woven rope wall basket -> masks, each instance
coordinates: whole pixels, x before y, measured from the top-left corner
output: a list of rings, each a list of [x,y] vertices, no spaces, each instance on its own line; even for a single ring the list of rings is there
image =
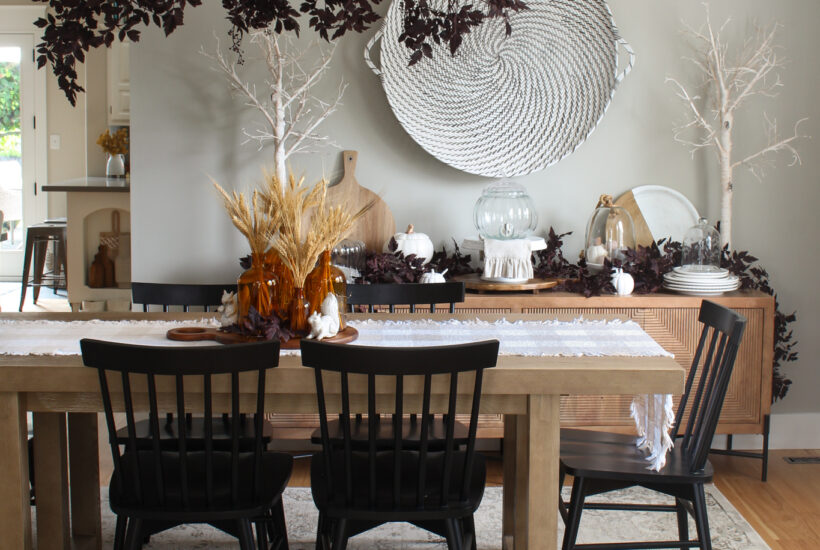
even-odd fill
[[[573,152],[589,135],[604,115],[618,84],[632,67],[635,55],[619,34],[605,0],[532,0],[527,2],[529,8],[511,16],[512,34],[507,38],[503,21],[497,19],[487,20],[466,36],[454,57],[444,45],[434,48],[434,56],[408,67],[410,51],[397,40],[402,31],[403,1],[395,0],[390,7],[382,29],[369,43],[365,51],[365,61],[381,78],[389,102],[398,120],[411,137],[429,153],[443,162],[465,172],[492,177],[520,176],[544,169]],[[370,60],[370,50],[381,37],[380,69]],[[619,72],[619,45],[623,46],[629,57],[627,65]]]

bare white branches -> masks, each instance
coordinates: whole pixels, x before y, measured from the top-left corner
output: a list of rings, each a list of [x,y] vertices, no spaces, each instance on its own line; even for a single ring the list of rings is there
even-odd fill
[[[754,96],[775,97],[783,86],[779,72],[785,64],[775,40],[780,25],[776,23],[766,28],[758,27],[752,36],[747,38],[733,60],[729,60],[729,45],[722,36],[730,20],[716,29],[712,23],[708,6],[704,4],[706,11],[706,21],[701,29],[687,28],[687,34],[693,39],[696,55],[685,59],[693,64],[701,75],[700,82],[692,88],[698,92],[692,93],[677,78],[667,77],[666,82],[673,85],[678,96],[687,106],[687,121],[674,129],[674,139],[689,148],[692,155],[699,150],[713,147],[720,162],[722,191],[721,232],[723,243],[731,245],[732,194],[734,189],[733,169],[742,166],[750,170],[758,179],[762,179],[766,169],[774,167],[775,153],[786,151],[791,155],[791,165],[800,164],[800,156],[794,145],[795,141],[806,136],[799,133],[799,126],[805,119],[798,120],[789,136],[783,137],[779,134],[776,121],[763,114],[767,138],[766,145],[758,151],[748,154],[740,160],[732,160],[734,120],[737,109]]]
[[[245,105],[258,111],[262,116],[262,123],[253,128],[244,128],[243,132],[248,141],[256,141],[260,150],[269,142],[273,142],[275,171],[280,181],[286,181],[286,161],[293,153],[314,151],[317,147],[328,143],[329,137],[317,132],[318,128],[339,106],[347,84],[341,81],[333,98],[324,101],[315,95],[316,86],[328,69],[335,49],[335,44],[323,45],[316,41],[306,48],[299,49],[291,37],[283,37],[267,30],[250,33],[250,42],[257,46],[265,63],[268,74],[263,84],[257,85],[246,80],[237,72],[237,62],[224,56],[217,39],[216,53],[211,54],[203,48],[199,51],[214,62],[215,67],[227,80],[233,92],[245,99]]]

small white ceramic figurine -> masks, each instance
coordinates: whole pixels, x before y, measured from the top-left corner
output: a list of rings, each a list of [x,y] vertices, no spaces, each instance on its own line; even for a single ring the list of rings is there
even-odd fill
[[[620,268],[615,268],[611,277],[611,282],[615,288],[616,294],[620,296],[626,296],[631,294],[634,289],[634,279],[630,274],[626,273]]]
[[[598,264],[602,264],[607,255],[606,247],[604,246],[600,237],[596,237],[593,245],[589,246],[586,251],[586,261],[589,263]]]
[[[232,325],[236,323],[238,319],[237,297],[235,292],[223,291],[221,303],[217,310],[221,315],[220,322],[223,327]]]
[[[445,269],[443,272],[439,273],[432,271],[422,274],[420,281],[420,283],[442,283],[446,282],[444,275],[449,269]]]
[[[324,300],[321,305],[321,313],[315,312],[307,319],[311,327],[311,332],[306,338],[320,340],[334,336],[338,333],[340,327],[340,323],[337,298],[334,294],[330,293]]]

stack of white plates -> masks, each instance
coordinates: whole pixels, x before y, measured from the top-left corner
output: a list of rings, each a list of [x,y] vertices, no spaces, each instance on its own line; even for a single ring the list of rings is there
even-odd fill
[[[730,274],[728,270],[723,269],[707,272],[698,272],[686,270],[680,267],[675,267],[672,271],[664,274],[664,288],[688,295],[716,296],[740,287],[740,281],[737,276]]]

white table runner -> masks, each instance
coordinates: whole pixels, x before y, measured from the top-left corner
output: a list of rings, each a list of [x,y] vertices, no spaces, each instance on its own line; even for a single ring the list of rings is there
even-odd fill
[[[551,356],[652,356],[674,357],[658,344],[634,321],[577,319],[573,321],[509,321],[457,320],[437,321],[423,319],[419,320],[366,320],[349,322],[360,332],[354,345],[406,347],[448,345],[494,339],[500,340],[500,355]],[[178,342],[169,340],[164,336],[169,329],[186,326],[220,326],[214,318],[187,321],[24,321],[0,320],[0,355],[80,355],[80,338],[92,338],[131,344],[168,346],[213,345],[213,342]],[[633,399],[632,411],[639,437],[637,444],[647,451],[650,467],[656,470],[662,468],[672,441],[668,434],[675,419],[671,395],[642,396]],[[298,350],[283,350],[282,354],[298,354]]]

